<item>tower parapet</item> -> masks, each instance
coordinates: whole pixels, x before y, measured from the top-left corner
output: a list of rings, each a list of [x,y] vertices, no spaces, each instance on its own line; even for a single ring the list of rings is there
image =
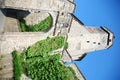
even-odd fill
[[[37,11],[60,11],[64,12],[73,13],[75,6],[75,4],[71,2],[70,2],[67,0],[33,0],[35,1],[31,0],[3,0],[5,1],[2,0],[1,3],[3,8],[10,8],[24,10],[29,10],[30,12],[34,11],[32,12]]]

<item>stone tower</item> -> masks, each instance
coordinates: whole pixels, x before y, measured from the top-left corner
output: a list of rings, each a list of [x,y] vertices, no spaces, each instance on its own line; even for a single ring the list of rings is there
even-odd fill
[[[23,51],[24,49],[40,40],[44,39],[48,36],[52,36],[51,37],[60,35],[65,36],[67,43],[68,41],[69,47],[68,49],[61,49],[63,50],[58,52],[62,55],[62,62],[69,62],[75,60],[81,60],[88,52],[105,49],[109,48],[113,44],[113,40],[114,36],[112,32],[105,27],[100,26],[102,27],[84,26],[84,25],[80,20],[76,18],[73,14],[76,5],[72,2],[75,0],[0,0],[0,21],[1,19],[0,26],[0,55],[4,55],[6,57],[2,60],[4,61],[0,61],[0,67],[6,67],[1,71],[0,72],[0,78],[2,75],[3,80],[9,79],[13,77],[13,73],[12,60],[11,52],[14,50]],[[20,31],[20,26],[18,22],[18,19],[22,17],[24,17],[27,23],[30,24],[35,24],[40,21],[47,17],[47,16],[51,16],[52,18],[52,25],[50,29],[46,32],[26,32],[24,33]],[[78,78],[80,79],[78,80],[85,80],[85,79],[82,74],[74,63],[71,65],[73,66],[69,65],[74,68]]]

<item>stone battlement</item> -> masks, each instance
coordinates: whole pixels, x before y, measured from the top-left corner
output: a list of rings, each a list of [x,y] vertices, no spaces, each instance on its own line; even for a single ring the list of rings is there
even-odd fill
[[[67,0],[3,0],[5,1],[1,1],[2,7],[5,8],[10,8],[23,10],[36,11],[43,11],[41,10],[46,11],[60,11],[64,12],[73,13],[75,6],[75,4]]]

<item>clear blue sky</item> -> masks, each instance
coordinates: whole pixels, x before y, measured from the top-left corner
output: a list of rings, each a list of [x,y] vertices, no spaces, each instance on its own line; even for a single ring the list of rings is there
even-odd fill
[[[74,14],[86,25],[89,26],[105,26],[111,30],[114,33],[115,37],[113,46],[107,50],[100,50],[102,51],[93,52],[89,53],[82,61],[76,62],[78,66],[82,72],[83,74],[86,78],[86,80],[120,80],[120,0],[75,0],[76,5],[76,10]]]

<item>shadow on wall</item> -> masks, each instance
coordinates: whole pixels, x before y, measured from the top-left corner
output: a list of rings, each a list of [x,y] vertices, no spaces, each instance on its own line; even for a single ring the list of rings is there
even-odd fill
[[[21,19],[25,17],[31,13],[28,11],[20,10],[7,8],[1,9],[0,7],[0,9],[5,16],[18,19]]]

